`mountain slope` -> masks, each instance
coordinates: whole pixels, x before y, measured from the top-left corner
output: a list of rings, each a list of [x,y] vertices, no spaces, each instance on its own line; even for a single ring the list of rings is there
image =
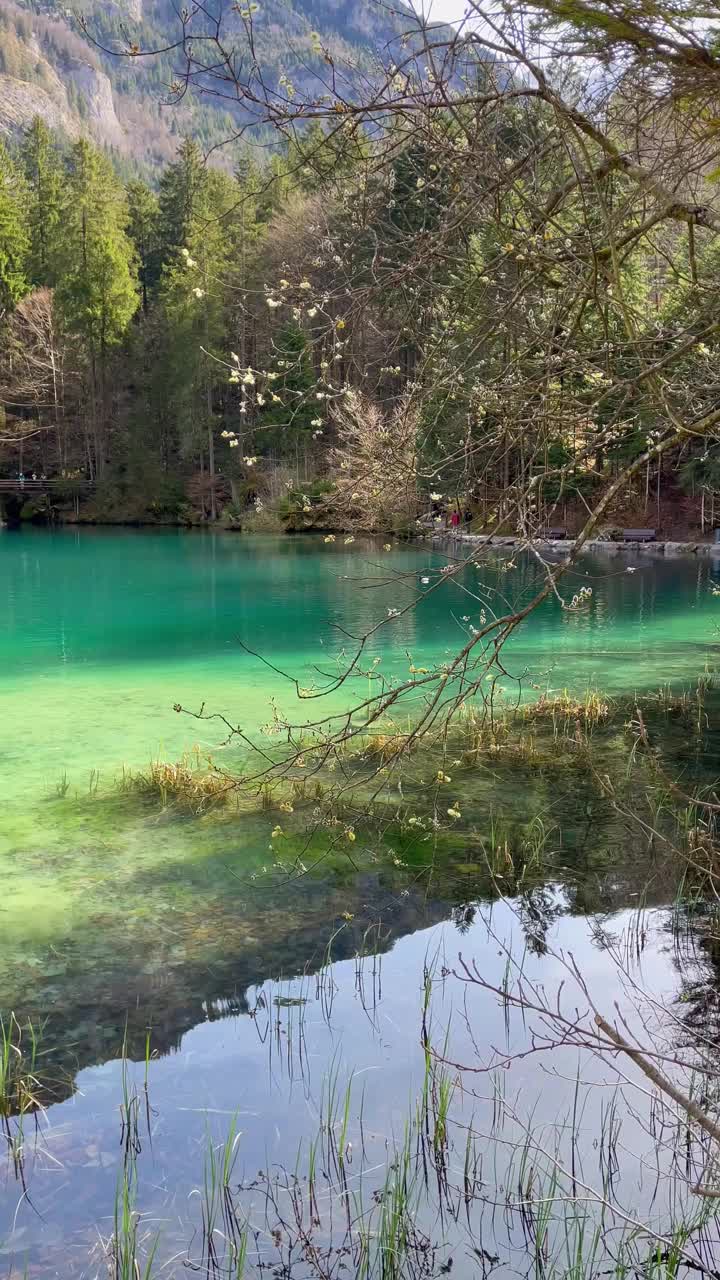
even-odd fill
[[[50,126],[71,137],[84,133],[111,149],[129,165],[147,169],[163,163],[174,153],[179,135],[192,134],[207,148],[234,132],[243,116],[231,97],[187,95],[180,103],[170,101],[169,87],[177,75],[179,56],[171,52],[148,58],[114,58],[103,51],[137,45],[140,50],[161,48],[177,40],[181,27],[175,0],[83,0],[80,11],[87,28],[58,0],[0,0],[0,134],[12,135],[25,128],[34,114],[40,114]],[[323,91],[318,77],[328,70],[318,51],[318,36],[337,62],[371,74],[378,52],[403,29],[400,17],[373,0],[263,0],[253,15],[255,53],[267,82],[274,85],[283,74],[298,86]],[[239,61],[247,57],[247,42],[238,5],[220,0],[224,34],[234,47]],[[195,12],[188,29],[196,36],[208,29],[208,16]]]

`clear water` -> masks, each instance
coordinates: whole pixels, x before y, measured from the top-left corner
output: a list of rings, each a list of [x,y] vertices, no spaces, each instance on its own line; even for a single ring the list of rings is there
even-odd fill
[[[131,1058],[143,1059],[146,1029],[151,1028],[152,1143],[144,1149],[140,1206],[161,1229],[163,1260],[179,1255],[197,1223],[193,1191],[201,1180],[206,1133],[219,1139],[237,1113],[243,1174],[294,1160],[298,1145],[316,1132],[323,1080],[332,1063],[368,1082],[363,1113],[373,1151],[399,1132],[422,1071],[419,1030],[423,964],[438,954],[452,968],[460,949],[502,980],[497,936],[535,939],[539,917],[551,943],[572,948],[605,998],[625,999],[616,968],[585,917],[601,909],[621,935],[640,892],[647,895],[648,869],[592,798],[543,778],[526,780],[521,793],[484,788],[501,813],[560,816],[565,870],[559,882],[528,901],[482,907],[492,896],[475,852],[459,849],[430,874],[411,849],[397,865],[388,847],[357,869],[341,859],[292,884],[269,873],[272,814],[194,819],[137,803],[114,789],[123,769],[142,769],[151,758],[175,759],[196,745],[222,759],[223,726],[174,713],[173,704],[222,712],[252,733],[270,718],[271,700],[300,722],[320,704],[296,703],[291,685],[243,644],[306,686],[339,663],[353,636],[425,590],[421,579],[446,563],[438,548],[325,545],[321,538],[246,539],[228,534],[24,530],[0,535],[0,762],[4,787],[0,839],[0,1010],[42,1023],[48,1098],[24,1193],[9,1162],[0,1207],[0,1254],[10,1274],[69,1276],[101,1274],[97,1234],[108,1236],[120,1156],[118,1115],[123,1041]],[[510,676],[549,689],[598,687],[619,693],[693,681],[719,654],[720,603],[711,590],[720,576],[711,560],[646,560],[640,552],[634,560],[586,560],[572,579],[593,584],[592,606],[574,615],[549,600],[512,640],[505,657]],[[439,660],[463,640],[483,601],[525,601],[537,580],[537,566],[496,560],[421,599],[416,610],[381,629],[369,650],[389,676]],[[569,1051],[552,1068],[566,1083],[548,1088],[545,1064],[522,1059],[509,1074],[512,1088],[536,1099],[536,1116],[552,1126],[569,1104],[576,1055]],[[680,983],[667,939],[664,888],[659,883],[650,891],[644,974],[662,1001],[672,1001]],[[504,1043],[504,1015],[497,1003],[473,992],[487,1044]],[[440,1021],[462,1005],[463,992],[448,978],[437,997]],[[535,944],[532,963],[547,983],[557,979],[554,962]],[[329,962],[334,997],[328,1017],[326,987],[311,976]],[[368,929],[381,954],[357,971],[356,955],[368,947]],[[588,1148],[601,1106],[597,1092],[586,1113]],[[462,1027],[455,1043],[459,1055],[475,1052]],[[330,705],[367,692],[362,678]],[[298,1009],[303,1008],[301,1050],[297,1039]]]

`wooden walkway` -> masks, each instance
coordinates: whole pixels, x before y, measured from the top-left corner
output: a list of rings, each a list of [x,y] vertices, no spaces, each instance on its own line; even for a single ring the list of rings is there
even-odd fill
[[[63,477],[52,477],[42,480],[24,479],[0,479],[0,494],[32,494],[53,493],[56,480],[62,485]],[[95,482],[83,481],[82,486],[85,491],[95,489]]]
[[[11,480],[5,479],[0,479],[0,493],[40,493],[49,492],[52,486],[52,482],[47,480],[25,480],[15,479]]]

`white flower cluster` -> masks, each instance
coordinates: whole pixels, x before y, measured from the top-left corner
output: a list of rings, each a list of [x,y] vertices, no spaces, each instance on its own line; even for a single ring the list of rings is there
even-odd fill
[[[588,603],[593,593],[591,586],[583,586],[578,593],[574,595],[569,605],[563,606],[569,610],[577,609]]]

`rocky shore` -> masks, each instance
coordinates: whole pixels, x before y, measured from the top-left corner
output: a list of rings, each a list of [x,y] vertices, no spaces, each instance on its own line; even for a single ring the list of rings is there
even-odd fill
[[[600,553],[609,555],[668,556],[720,556],[720,543],[661,540],[649,542],[630,542],[592,539],[583,544],[583,553]],[[474,545],[484,545],[500,549],[524,548],[527,544],[525,539],[511,536],[493,536],[465,533],[443,533],[434,535],[433,540]],[[567,555],[575,549],[575,539],[556,540],[543,538],[536,541],[535,545],[538,550]]]

